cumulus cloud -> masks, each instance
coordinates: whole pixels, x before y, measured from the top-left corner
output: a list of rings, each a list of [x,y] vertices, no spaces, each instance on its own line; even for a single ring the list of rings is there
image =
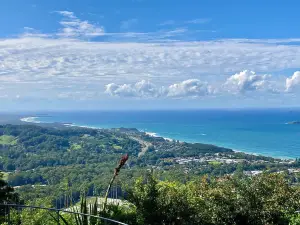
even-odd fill
[[[132,87],[133,86],[128,84],[118,85],[114,83],[109,83],[111,84],[107,84],[106,87],[105,93],[110,94],[112,96],[133,97],[137,97],[137,95],[136,90]]]
[[[91,37],[102,36],[104,33],[104,28],[100,26],[97,26],[88,22],[87,20],[83,21],[76,17],[74,13],[69,11],[58,11],[56,12],[64,17],[62,21],[60,21],[60,24],[64,27],[58,35],[64,37]]]
[[[134,84],[126,84],[118,85],[114,83],[107,84],[106,87],[105,93],[112,95],[110,96],[129,97],[157,97],[162,94],[161,93],[161,89],[159,89],[152,83],[148,81],[143,80]]]
[[[268,81],[271,76],[269,75],[257,75],[254,71],[244,70],[229,77],[226,82],[224,86],[229,92],[238,93],[244,93],[249,91],[262,90],[271,90]]]
[[[212,93],[212,87],[208,85],[208,84],[197,79],[189,79],[179,83],[177,83],[169,86],[167,92],[167,96],[172,97],[197,97],[206,95]]]
[[[113,83],[107,84],[105,92],[106,93],[112,96],[125,97],[153,98],[162,97],[178,98],[189,97],[197,97],[207,95],[212,93],[212,88],[208,84],[197,79],[190,79],[182,82],[173,84],[167,87],[162,86],[158,87],[152,83],[148,81],[143,80],[134,84],[124,84],[120,85]]]
[[[286,79],[286,91],[291,92],[289,91],[294,91],[297,86],[299,89],[300,85],[300,71],[296,71],[291,77]]]
[[[143,80],[139,82],[138,81],[135,85],[136,92],[143,96],[155,96],[155,97],[160,95],[161,94],[161,89],[157,89],[157,87],[152,83],[148,81]]]

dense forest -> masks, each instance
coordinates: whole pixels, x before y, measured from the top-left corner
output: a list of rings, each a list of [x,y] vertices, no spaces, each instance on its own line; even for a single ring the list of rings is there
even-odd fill
[[[299,220],[296,212],[299,208],[298,183],[300,167],[299,160],[285,160],[268,157],[251,155],[212,145],[196,143],[188,143],[150,136],[135,129],[91,129],[78,127],[22,125],[0,125],[0,168],[3,174],[3,179],[18,193],[19,197],[25,204],[36,205],[42,204],[51,207],[63,208],[70,206],[70,198],[75,205],[84,196],[88,198],[103,197],[116,165],[122,155],[129,154],[129,159],[114,183],[114,190],[118,193],[114,197],[128,202],[129,206],[111,206],[111,211],[105,212],[108,217],[116,218],[131,224],[288,224]],[[34,218],[45,219],[45,216],[39,215]],[[46,224],[37,222],[27,224]],[[111,192],[109,197],[113,197]]]

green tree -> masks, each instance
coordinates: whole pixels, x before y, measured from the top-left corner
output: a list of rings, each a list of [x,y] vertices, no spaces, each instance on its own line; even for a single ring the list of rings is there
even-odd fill
[[[186,185],[175,182],[159,182],[153,175],[149,174],[143,179],[141,178],[137,180],[133,188],[129,190],[128,200],[133,203],[136,207],[137,221],[138,224],[155,225],[162,224],[169,225],[190,224],[194,224],[193,217],[194,219],[195,212],[189,203],[189,199],[188,190]]]
[[[10,186],[8,184],[3,178],[3,173],[0,172],[0,202],[1,204],[6,203],[14,203],[18,201],[18,196],[14,191],[14,189]]]
[[[3,179],[3,175],[4,174],[0,173],[0,204],[5,204],[10,203],[10,204],[19,202],[19,199],[18,194],[15,193],[13,188],[7,184],[7,182]],[[0,217],[1,215],[0,222],[4,221],[3,220],[3,216],[7,215],[6,214],[7,208],[3,206],[0,206]]]
[[[147,173],[145,179],[141,178],[137,179],[136,183],[135,183],[134,187],[128,190],[128,200],[133,203],[136,207],[137,219],[138,224],[153,225],[157,225],[161,224],[162,219],[159,204],[159,198],[158,181],[151,175]]]

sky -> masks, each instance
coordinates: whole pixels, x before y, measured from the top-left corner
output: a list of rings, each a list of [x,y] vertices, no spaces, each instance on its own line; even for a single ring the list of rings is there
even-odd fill
[[[164,109],[275,107],[300,107],[300,45],[299,12],[300,2],[295,0],[280,1],[202,0],[87,0],[83,1],[75,0],[1,0],[0,5],[0,111],[41,110]]]

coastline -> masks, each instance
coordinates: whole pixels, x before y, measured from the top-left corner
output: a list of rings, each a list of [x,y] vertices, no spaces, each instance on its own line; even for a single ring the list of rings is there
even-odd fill
[[[26,117],[20,118],[20,121],[28,123],[42,123],[39,121],[35,119],[39,118],[40,117],[32,116],[30,117]]]
[[[69,123],[63,122],[65,123],[55,122],[43,122],[38,120],[38,118],[41,118],[37,116],[29,116],[31,117],[26,117],[20,118],[20,121],[27,123],[40,124],[48,124],[46,125],[55,124],[59,124],[66,127],[78,127],[85,128],[98,129],[102,129],[104,128],[95,127],[91,126],[79,125],[73,123]]]
[[[37,119],[41,117],[35,116],[29,116],[31,117],[26,117],[20,118],[20,121],[27,123],[31,123],[40,124],[47,123],[45,122],[40,121]],[[100,129],[104,129],[102,128],[93,126],[81,125],[76,124],[72,123],[58,123],[60,124],[67,127],[79,127],[83,128]],[[171,138],[159,136],[157,133],[153,132],[148,132],[141,130],[138,131],[143,132],[148,135],[152,137],[159,137],[165,139],[167,141],[173,141],[173,139]],[[46,124],[55,124],[55,122],[50,122]]]
[[[175,139],[164,137],[157,135],[158,134],[153,132],[149,132],[141,131],[148,135],[152,137],[159,137],[165,139],[166,141],[170,141],[170,142],[174,140]]]
[[[32,123],[41,125],[43,124],[47,124],[48,126],[52,124],[58,124],[65,127],[77,127],[95,129],[104,129],[104,128],[92,126],[74,124],[74,123],[53,122],[43,122],[38,120],[39,116],[28,116],[30,117],[26,117],[20,118],[20,121],[27,123]],[[217,143],[197,142],[186,141],[182,140],[178,140],[179,142],[198,143],[208,144],[216,146],[230,149],[234,152],[238,153],[239,152],[251,155],[258,156],[270,157],[285,160],[295,160],[295,158],[288,157],[284,156],[277,156],[266,154],[262,154],[245,150],[242,150],[230,147],[225,147],[227,146]],[[143,132],[148,135],[154,137],[159,137],[164,139],[167,141],[171,141],[176,140],[178,139],[173,139],[168,137],[164,137],[155,132],[142,130],[138,131]],[[201,135],[205,136],[207,134],[202,133]]]

